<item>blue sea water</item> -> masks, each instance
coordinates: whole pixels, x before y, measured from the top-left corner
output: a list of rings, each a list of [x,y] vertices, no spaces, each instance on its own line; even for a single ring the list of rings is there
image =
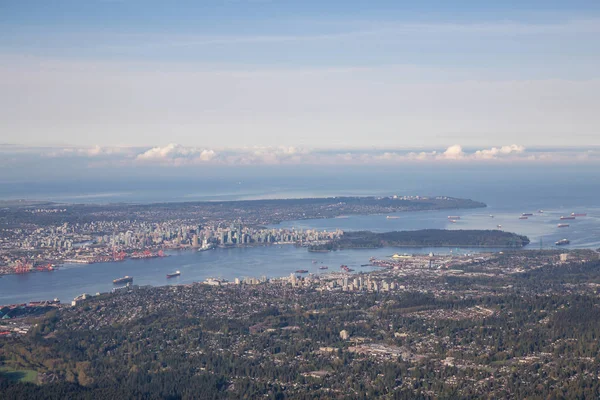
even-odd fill
[[[388,231],[432,228],[447,229],[495,229],[498,224],[505,230],[529,236],[532,241],[528,248],[553,247],[556,240],[567,238],[571,240],[570,248],[599,248],[600,244],[600,176],[592,167],[539,166],[530,168],[503,165],[492,167],[414,167],[366,168],[347,167],[243,169],[178,176],[158,177],[121,175],[109,180],[98,177],[82,180],[0,183],[0,199],[24,198],[62,202],[91,203],[123,202],[138,203],[182,201],[371,195],[443,195],[468,198],[484,202],[489,206],[484,209],[396,213],[397,219],[387,219],[385,215],[351,216],[344,218],[292,221],[286,221],[277,226],[298,228]],[[313,271],[315,254],[292,246],[272,246],[240,249],[221,249],[209,252],[178,252],[167,258],[86,265],[68,265],[58,271],[0,278],[0,304],[5,304],[58,297],[66,302],[84,292],[93,293],[111,290],[113,279],[126,275],[134,275],[136,284],[160,285],[201,281],[209,277],[234,278],[248,276],[286,276],[298,268]],[[342,264],[355,266],[366,263],[369,257],[390,255],[391,249],[357,250],[320,254],[316,256],[335,270]],[[558,228],[559,217],[573,212],[585,212],[588,216],[569,221],[569,228]],[[425,251],[445,252],[449,249],[402,249],[402,252],[415,253]],[[167,280],[166,274],[180,269],[183,274],[178,278]],[[454,225],[447,220],[448,214],[462,217]],[[534,213],[526,220],[519,220],[520,213]]]

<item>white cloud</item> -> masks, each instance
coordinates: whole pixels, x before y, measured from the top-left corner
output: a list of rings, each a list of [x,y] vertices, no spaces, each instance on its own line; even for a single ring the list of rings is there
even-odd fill
[[[493,159],[509,155],[521,154],[525,151],[525,147],[513,144],[509,146],[503,146],[499,148],[493,146],[491,149],[477,150],[473,155],[474,158],[485,159]]]
[[[136,156],[135,160],[139,162],[144,162],[178,166],[208,162],[214,159],[218,155],[213,149],[202,149],[195,147],[185,147],[175,143],[171,143],[162,147],[154,147]]]
[[[457,160],[461,159],[465,157],[465,154],[462,149],[462,146],[458,145],[453,145],[449,147],[448,147],[445,152],[442,153],[439,158],[443,159],[452,160]]]
[[[406,153],[388,152],[375,156],[373,160],[388,162],[425,161],[466,161],[464,162],[473,161],[498,160],[502,159],[521,160],[525,160],[533,155],[525,154],[525,147],[520,145],[515,144],[472,151],[465,151],[461,145],[455,144],[447,148],[442,152],[435,151],[425,152],[412,152]]]
[[[97,145],[90,147],[67,147],[59,149],[50,147],[34,148],[30,148],[38,151],[44,156],[49,157],[65,157],[69,156],[74,157],[84,157],[95,158],[116,156],[114,157],[123,156],[131,156],[135,150],[129,147],[124,147],[110,146],[104,147]]]

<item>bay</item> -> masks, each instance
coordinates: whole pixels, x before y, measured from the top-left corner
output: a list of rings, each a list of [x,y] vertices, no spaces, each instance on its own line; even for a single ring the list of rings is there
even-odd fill
[[[51,272],[41,272],[19,275],[7,275],[0,278],[0,304],[13,304],[58,298],[62,301],[70,302],[74,297],[84,293],[93,294],[110,291],[114,287],[123,285],[113,285],[112,280],[127,275],[134,277],[134,284],[158,286],[174,284],[189,284],[203,281],[209,277],[226,279],[232,282],[235,278],[254,277],[285,277],[299,269],[305,269],[314,274],[340,272],[339,266],[344,264],[354,269],[354,273],[373,271],[374,267],[360,267],[369,262],[369,257],[388,257],[396,251],[411,254],[426,254],[432,251],[442,254],[458,251],[455,249],[439,249],[421,248],[349,250],[321,253],[311,253],[305,248],[299,248],[292,245],[273,245],[269,246],[238,248],[222,248],[201,252],[189,250],[168,252],[169,257],[94,264],[66,264],[59,269]],[[181,276],[174,278],[166,278],[166,274],[177,270],[181,271]],[[461,253],[478,252],[482,249],[459,249]],[[328,270],[320,270],[319,266],[328,266]]]

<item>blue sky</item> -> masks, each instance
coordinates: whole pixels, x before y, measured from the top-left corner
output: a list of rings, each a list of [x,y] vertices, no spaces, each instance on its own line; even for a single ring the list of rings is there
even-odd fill
[[[192,157],[199,162],[248,162],[248,152],[254,161],[298,160],[317,149],[341,150],[374,149],[381,154],[401,154],[387,158],[404,161],[411,152],[426,160],[486,159],[518,155],[525,160],[528,148],[599,147],[600,65],[600,1],[296,1],[240,0],[172,2],[119,0],[79,1],[4,1],[0,2],[0,142],[37,149],[53,148],[53,158],[66,148],[81,156],[127,154],[130,159],[154,151],[141,159],[163,162]],[[439,155],[458,145],[464,154],[456,158]],[[491,151],[502,146],[520,151]]]

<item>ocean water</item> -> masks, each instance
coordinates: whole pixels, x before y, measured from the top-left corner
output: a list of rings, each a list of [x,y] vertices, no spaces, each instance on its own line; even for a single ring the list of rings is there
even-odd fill
[[[445,229],[495,229],[498,224],[504,230],[526,235],[533,241],[528,248],[555,247],[553,242],[566,237],[572,242],[565,248],[600,248],[600,174],[592,167],[539,166],[535,167],[497,165],[473,167],[461,166],[438,168],[423,166],[377,168],[338,167],[266,168],[242,168],[219,171],[203,171],[180,176],[173,173],[169,176],[131,176],[121,174],[110,180],[100,177],[75,180],[26,182],[6,181],[0,183],[0,200],[21,198],[82,203],[106,203],[113,202],[150,203],[154,202],[371,195],[444,195],[467,198],[484,202],[489,206],[483,209],[397,213],[398,219],[386,219],[386,215],[352,216],[344,218],[292,221],[286,221],[276,226],[298,228],[388,231],[432,228]],[[298,268],[312,270],[315,253],[291,246],[273,246],[242,249],[221,249],[205,253],[187,252],[175,253],[169,258],[86,265],[68,265],[58,271],[0,278],[0,304],[57,298],[67,302],[80,293],[104,292],[112,289],[112,279],[126,275],[134,275],[136,284],[160,285],[201,281],[209,277],[234,278],[248,276],[286,276]],[[354,266],[366,263],[369,257],[393,253],[392,249],[342,251],[317,255],[336,270],[341,263]],[[569,221],[569,228],[558,228],[559,218],[572,212],[585,212],[588,216]],[[401,249],[410,253],[426,251],[445,252],[449,249]],[[181,269],[182,277],[166,280],[165,274]],[[454,225],[448,221],[448,214],[462,217]],[[534,213],[526,220],[519,220],[520,213]]]
[[[598,203],[600,195],[600,175],[593,166],[584,167],[546,166],[508,166],[503,164],[494,166],[448,166],[435,168],[430,166],[350,167],[331,166],[315,167],[245,167],[210,170],[200,169],[191,174],[189,169],[181,169],[166,175],[162,173],[137,176],[123,171],[113,172],[107,171],[105,175],[74,179],[36,180],[22,181],[0,180],[0,200],[21,198],[73,203],[104,203],[117,202],[144,203],[178,201],[200,201],[275,198],[380,195],[401,194],[444,195],[469,198],[482,201],[497,209],[530,209],[590,206]]]

